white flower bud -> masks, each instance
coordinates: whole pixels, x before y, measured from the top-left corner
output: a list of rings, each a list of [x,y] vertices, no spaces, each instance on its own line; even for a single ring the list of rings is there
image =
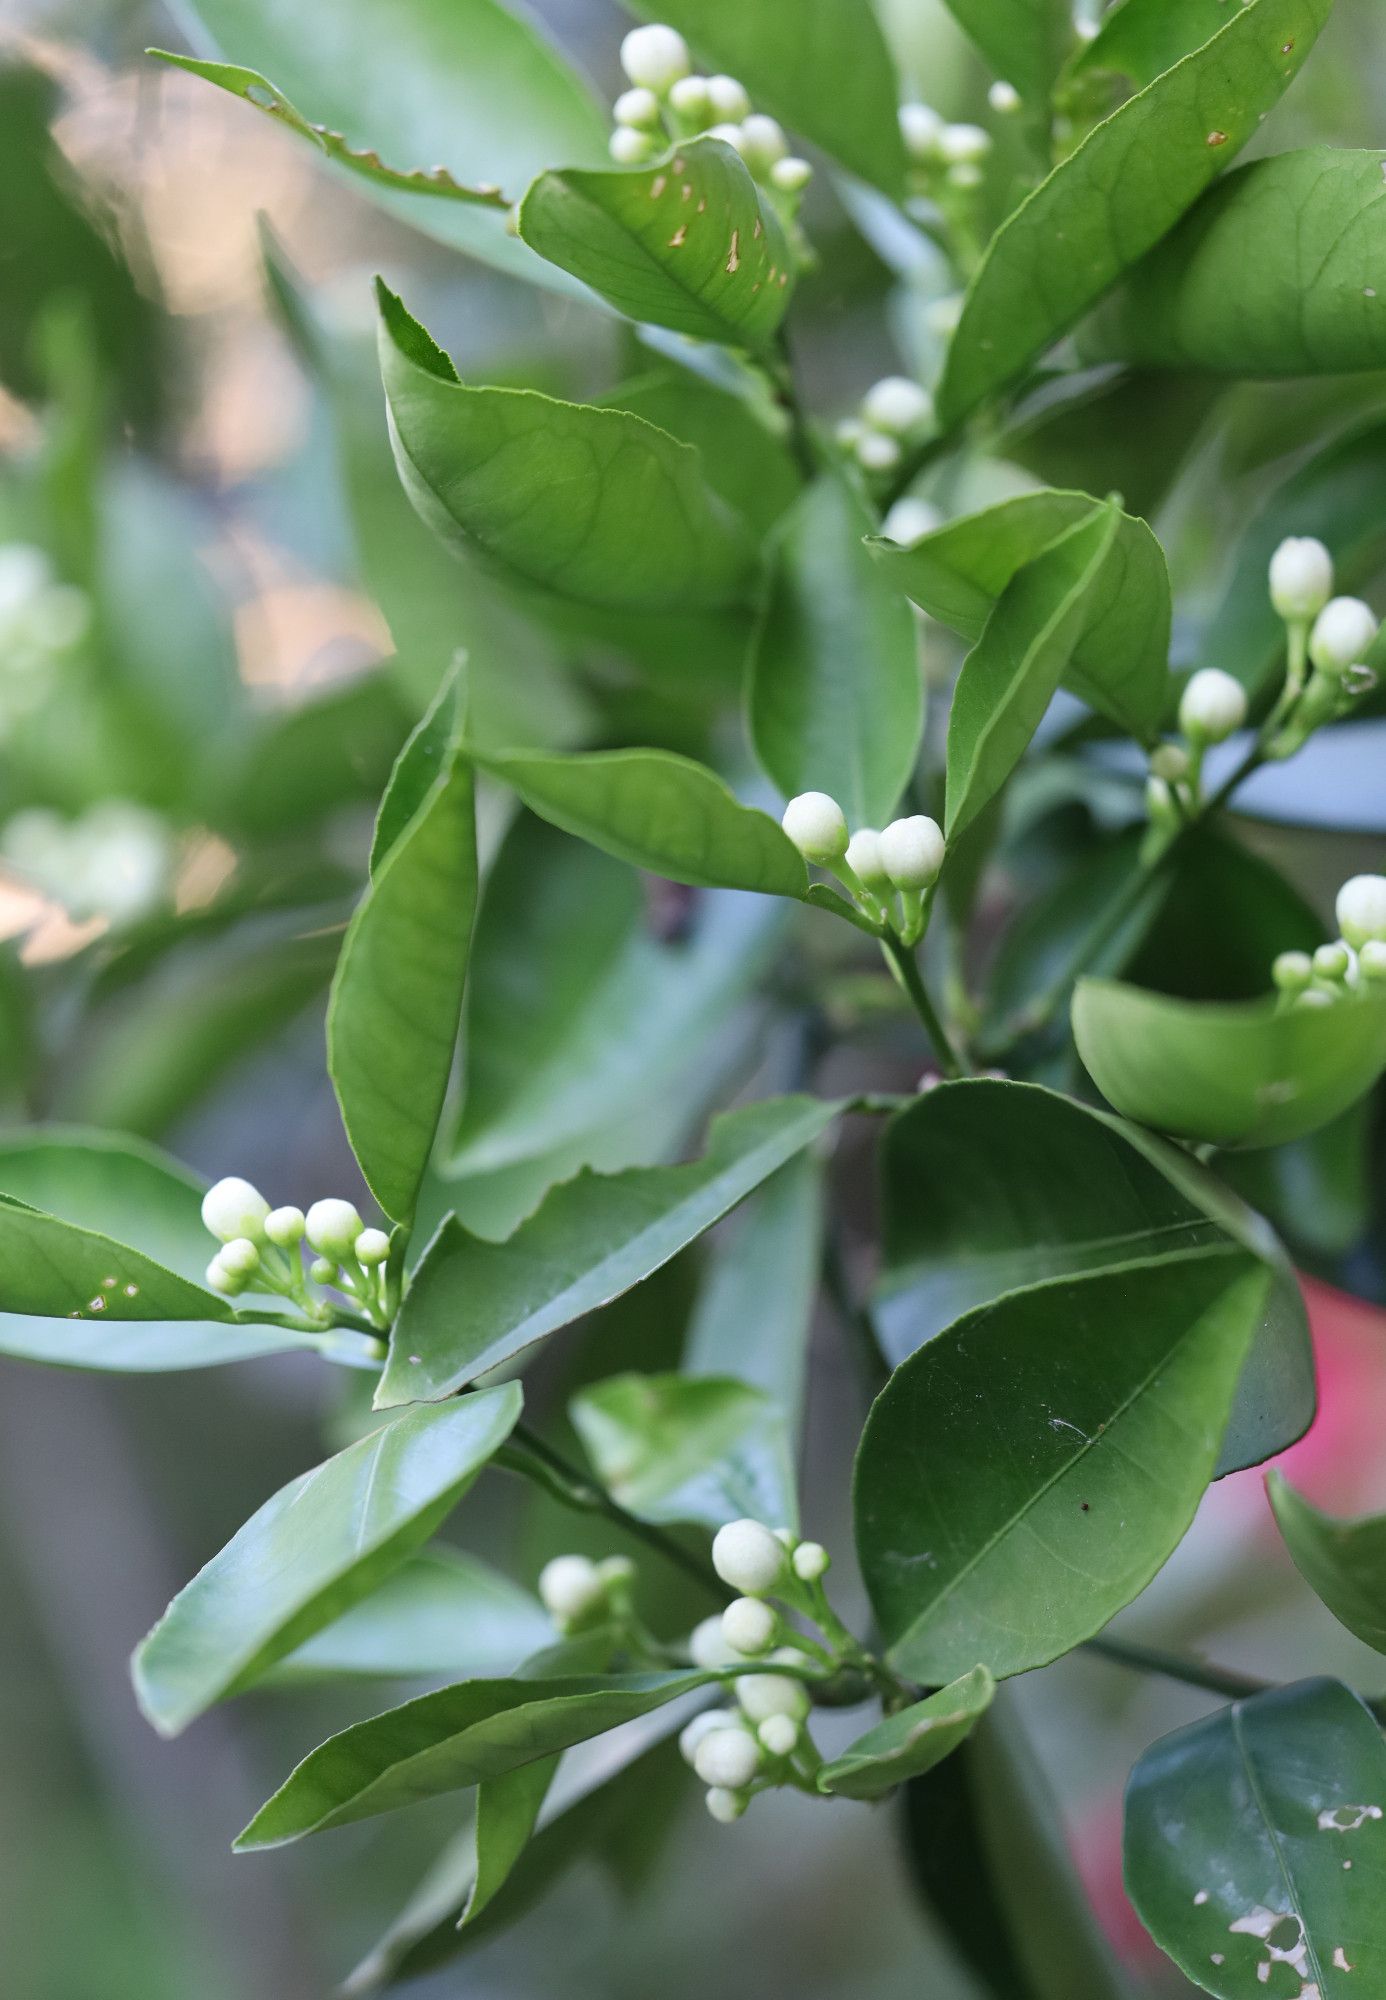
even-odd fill
[[[843,450],[854,451],[864,433],[865,428],[859,418],[850,416],[840,419],[834,426],[834,439]]]
[[[1340,932],[1348,944],[1359,949],[1370,940],[1386,940],[1386,875],[1363,874],[1351,878],[1343,884],[1337,895],[1335,909]]]
[[[944,128],[944,121],[932,107],[920,102],[901,104],[898,111],[900,132],[908,155],[916,161],[929,161],[937,158],[939,140]]]
[[[943,517],[939,509],[925,499],[912,495],[905,495],[893,503],[882,522],[881,532],[883,536],[903,546],[911,545],[941,526]]]
[[[881,855],[889,877],[897,888],[913,891],[924,890],[936,881],[944,862],[946,851],[943,834],[934,819],[923,815],[914,815],[891,823],[881,833]]]
[[[244,1276],[231,1271],[224,1264],[219,1252],[206,1267],[205,1279],[208,1286],[213,1290],[224,1295],[233,1296],[245,1289],[246,1281]]]
[[[993,143],[990,134],[983,128],[974,124],[944,124],[937,141],[937,152],[944,162],[951,166],[964,164],[975,165],[985,160],[991,152]]]
[[[810,1702],[807,1691],[801,1682],[786,1675],[764,1673],[739,1677],[735,1683],[737,1699],[745,1715],[754,1723],[759,1724],[773,1715],[787,1715],[800,1722],[809,1714]]]
[[[623,39],[620,50],[620,64],[631,83],[662,94],[674,83],[689,74],[691,67],[690,55],[683,37],[672,27],[662,24],[649,24],[632,29]]]
[[[1162,743],[1152,753],[1150,759],[1150,771],[1167,784],[1177,784],[1188,776],[1190,765],[1188,753],[1180,744]]]
[[[1369,607],[1358,598],[1338,597],[1329,602],[1316,619],[1309,641],[1310,658],[1320,671],[1332,675],[1363,663],[1377,636],[1378,622]]]
[[[744,152],[744,134],[740,124],[723,122],[714,125],[704,136],[718,140],[730,146],[739,153]]]
[[[1363,979],[1375,984],[1386,980],[1386,942],[1376,938],[1370,938],[1360,947],[1358,955],[1358,966]]]
[[[340,1263],[352,1255],[357,1238],[362,1234],[364,1225],[354,1205],[345,1199],[331,1198],[317,1201],[310,1207],[305,1220],[305,1233],[312,1248]]]
[[[756,1596],[770,1593],[785,1579],[787,1560],[784,1549],[770,1530],[761,1523],[749,1518],[742,1518],[719,1529],[712,1543],[711,1558],[718,1576],[732,1588],[744,1594]]]
[[[933,416],[933,400],[928,391],[912,379],[896,375],[880,379],[867,392],[862,401],[861,414],[868,424],[881,431],[900,437],[908,436],[930,422]]]
[[[932,301],[925,309],[925,318],[929,329],[938,339],[947,340],[957,331],[965,301],[965,294],[954,293]]]
[[[687,1649],[694,1665],[706,1669],[714,1669],[731,1663],[737,1656],[725,1639],[721,1614],[713,1614],[700,1622],[689,1636]]]
[[[1185,687],[1179,706],[1180,727],[1189,739],[1210,743],[1220,743],[1242,726],[1247,715],[1247,698],[1243,686],[1230,675],[1218,668],[1206,668],[1195,672]]]
[[[680,1754],[691,1767],[694,1763],[697,1748],[706,1737],[720,1730],[745,1726],[739,1712],[727,1709],[708,1709],[694,1716],[679,1734],[678,1743]]]
[[[821,1578],[830,1567],[831,1559],[825,1547],[818,1542],[806,1541],[801,1543],[795,1551],[792,1560],[792,1565],[796,1575],[801,1581],[812,1582]]]
[[[537,1587],[539,1596],[545,1608],[560,1627],[567,1627],[586,1616],[602,1602],[604,1592],[597,1565],[585,1555],[569,1554],[552,1558],[540,1572]]]
[[[800,1738],[800,1725],[787,1714],[779,1713],[769,1717],[759,1725],[756,1734],[764,1749],[773,1756],[781,1758],[791,1755],[797,1746]]]
[[[946,176],[948,184],[955,189],[970,191],[977,189],[983,184],[984,175],[981,167],[974,162],[960,162],[949,167]]]
[[[245,1237],[231,1239],[216,1256],[223,1269],[234,1277],[246,1280],[259,1268],[261,1260],[259,1249],[253,1241]]]
[[[1341,940],[1323,944],[1314,951],[1312,962],[1314,975],[1319,979],[1331,983],[1343,983],[1347,978],[1354,965],[1353,955],[1346,943]]]
[[[336,1285],[339,1274],[337,1265],[331,1258],[319,1257],[313,1260],[309,1267],[309,1276],[313,1283],[320,1285]]]
[[[828,795],[821,792],[806,792],[790,800],[782,816],[782,827],[788,838],[806,860],[821,865],[840,860],[845,856],[848,844],[848,831],[842,808]]]
[[[1022,100],[1019,91],[1009,81],[999,80],[992,84],[988,92],[988,101],[992,110],[1002,116],[1013,116],[1021,107]]]
[[[867,471],[878,472],[887,472],[899,465],[902,455],[900,444],[895,437],[873,430],[865,430],[857,440],[855,450],[858,463]]]
[[[794,1531],[786,1525],[775,1528],[772,1532],[776,1539],[787,1552],[792,1553],[798,1542],[798,1538]]]
[[[683,121],[699,127],[710,121],[715,109],[710,96],[709,80],[696,74],[679,78],[669,89],[668,101],[671,108]]]
[[[744,152],[750,163],[767,170],[789,154],[788,143],[782,128],[774,118],[762,113],[751,113],[742,120],[741,128]]]
[[[1308,953],[1296,950],[1289,950],[1278,955],[1272,965],[1272,981],[1281,992],[1294,994],[1308,988],[1313,976],[1313,961]]]
[[[629,1556],[614,1555],[602,1559],[597,1566],[598,1577],[604,1592],[609,1593],[612,1589],[626,1587],[633,1583],[636,1575],[635,1564]]]
[[[706,1806],[711,1817],[720,1824],[733,1824],[744,1814],[748,1801],[730,1789],[714,1785],[706,1792]]]
[[[357,1262],[366,1267],[382,1265],[388,1260],[390,1249],[390,1239],[386,1232],[377,1228],[367,1228],[355,1240],[354,1251]]]
[[[890,884],[880,850],[880,835],[876,830],[863,828],[854,834],[848,844],[845,859],[848,867],[867,888],[888,888]]]
[[[722,1614],[722,1631],[728,1646],[738,1655],[754,1656],[767,1652],[775,1640],[778,1624],[776,1613],[759,1598],[741,1597],[734,1600]]]
[[[646,88],[638,87],[626,90],[617,98],[613,110],[613,117],[617,125],[642,129],[657,129],[660,121],[660,103],[654,92]]]
[[[285,1205],[270,1212],[264,1222],[264,1235],[269,1242],[283,1248],[293,1248],[301,1242],[305,1231],[305,1217],[300,1208]]]
[[[776,161],[770,169],[770,181],[777,190],[789,194],[798,194],[807,186],[812,177],[812,168],[809,162],[797,156],[787,156]]]
[[[709,1786],[737,1792],[752,1781],[759,1767],[760,1751],[758,1743],[747,1731],[738,1727],[723,1727],[705,1735],[695,1748],[693,1766],[700,1780]]]
[[[1316,987],[1302,993],[1294,1000],[1294,1008],[1304,1010],[1320,1010],[1334,1005],[1338,995],[1336,990],[1323,987]]]
[[[650,133],[632,127],[619,125],[612,133],[608,142],[608,148],[611,158],[620,165],[631,166],[640,165],[650,158],[656,149],[656,142]]]
[[[1272,557],[1269,568],[1270,598],[1279,617],[1288,621],[1303,621],[1317,617],[1331,598],[1334,582],[1334,568],[1331,555],[1322,542],[1312,537],[1291,537],[1281,542]]]
[[[712,112],[719,119],[737,123],[746,118],[750,110],[750,99],[743,85],[735,78],[725,74],[716,74],[706,79],[706,92]]]
[[[202,1220],[209,1232],[224,1243],[239,1238],[260,1239],[270,1210],[268,1202],[248,1181],[236,1177],[228,1177],[220,1180],[207,1190],[201,1205]]]

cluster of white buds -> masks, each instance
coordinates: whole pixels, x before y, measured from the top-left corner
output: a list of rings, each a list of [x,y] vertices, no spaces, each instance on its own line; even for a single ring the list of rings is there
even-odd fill
[[[968,123],[949,123],[929,105],[916,101],[900,105],[898,114],[900,130],[911,169],[915,191],[936,197],[947,190],[969,192],[980,186],[984,177],[983,169],[994,147],[991,135],[982,127]],[[1021,99],[1010,84],[997,84],[990,98],[993,111],[1009,116],[1019,109]]]
[[[81,641],[90,623],[90,608],[85,591],[59,581],[45,552],[29,543],[0,543],[0,731],[38,706],[47,694],[51,673]]]
[[[670,144],[706,134],[724,141],[739,153],[756,179],[772,192],[785,215],[791,217],[813,174],[810,162],[791,154],[786,136],[775,118],[753,111],[746,88],[733,76],[694,74],[688,45],[673,27],[652,23],[629,31],[622,43],[619,59],[631,86],[616,99],[610,153],[619,164],[641,166]]]
[[[1223,742],[1245,724],[1248,711],[1247,695],[1241,683],[1221,669],[1207,668],[1196,671],[1185,685],[1179,704],[1178,717],[1183,743],[1161,742],[1151,753],[1146,784],[1147,813],[1157,842],[1163,844],[1195,816],[1201,799],[1203,758],[1209,747]]]
[[[1336,580],[1332,556],[1323,543],[1312,537],[1291,537],[1281,543],[1270,560],[1269,586],[1272,605],[1287,627],[1288,669],[1284,688],[1266,728],[1269,755],[1284,758],[1300,748],[1314,730],[1347,714],[1357,698],[1377,685],[1377,672],[1368,660],[1378,638],[1379,620],[1362,599],[1333,595]]]
[[[934,423],[934,403],[930,392],[912,378],[897,375],[881,378],[866,391],[855,414],[843,419],[836,427],[836,439],[868,473],[887,474],[898,468],[906,450],[926,438]]]
[[[76,923],[103,918],[113,928],[128,927],[150,914],[167,899],[174,862],[174,836],[167,822],[157,813],[131,800],[109,799],[95,804],[71,821],[49,808],[32,807],[15,814],[0,831],[0,857],[17,875],[62,906]]]
[[[1386,875],[1362,874],[1350,878],[1339,888],[1334,909],[1341,937],[1318,947],[1313,954],[1298,950],[1282,952],[1273,963],[1272,976],[1279,993],[1281,1007],[1323,1007],[1351,994],[1386,987]]]
[[[384,1229],[366,1226],[353,1203],[339,1197],[315,1201],[306,1213],[294,1206],[273,1208],[252,1184],[238,1177],[225,1177],[208,1189],[200,1208],[204,1225],[222,1245],[206,1269],[207,1284],[224,1295],[235,1296],[248,1289],[282,1295],[317,1325],[330,1323],[334,1311],[309,1285],[335,1292],[353,1301],[374,1327],[388,1328],[396,1306],[395,1277],[388,1271],[392,1241]],[[312,1256],[305,1272],[304,1247]]]
[[[781,819],[784,832],[806,861],[835,875],[873,922],[892,927],[905,943],[917,943],[926,923],[925,895],[937,882],[946,854],[943,835],[935,820],[921,814],[895,820],[881,831],[865,827],[850,835],[843,809],[826,793],[808,792],[791,799]]]
[[[540,1572],[537,1587],[540,1600],[561,1632],[568,1636],[629,1612],[630,1589],[634,1576],[634,1566],[628,1557],[613,1556],[599,1562],[581,1554],[564,1554],[552,1558]]]

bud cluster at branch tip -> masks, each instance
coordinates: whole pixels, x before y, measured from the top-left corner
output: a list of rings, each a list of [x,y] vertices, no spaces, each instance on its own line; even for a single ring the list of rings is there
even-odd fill
[[[868,474],[885,475],[896,471],[907,451],[925,441],[934,427],[934,402],[929,391],[910,377],[894,375],[881,378],[866,391],[855,413],[839,422],[834,433],[838,443]]]
[[[1324,543],[1312,537],[1290,537],[1277,546],[1269,564],[1269,592],[1273,608],[1286,626],[1287,666],[1285,683],[1263,730],[1266,756],[1277,759],[1293,755],[1318,728],[1347,716],[1358,699],[1377,685],[1377,668],[1371,657],[1377,642],[1380,621],[1362,599],[1333,595],[1336,579],[1332,556]]]
[[[326,1326],[343,1317],[340,1308],[316,1295],[310,1286],[335,1292],[351,1302],[370,1325],[383,1330],[390,1325],[397,1305],[396,1279],[388,1270],[392,1239],[382,1228],[366,1226],[353,1203],[341,1198],[318,1200],[305,1212],[294,1205],[271,1209],[264,1196],[249,1181],[233,1176],[220,1179],[207,1190],[200,1209],[205,1227],[222,1244],[205,1271],[209,1287],[228,1297],[250,1289],[277,1294],[289,1300],[312,1326]],[[305,1272],[304,1249],[316,1253]]]
[[[1279,953],[1272,966],[1272,979],[1278,993],[1278,1011],[1307,1007],[1320,1008],[1368,991],[1386,992],[1386,875],[1361,873],[1343,883],[1335,900],[1335,915],[1341,935],[1310,953],[1296,948]]]
[[[835,875],[874,924],[893,930],[906,944],[918,943],[927,922],[925,896],[937,882],[947,851],[938,823],[923,814],[895,820],[883,829],[861,828],[849,836],[846,817],[837,801],[825,793],[809,791],[790,800],[781,819],[784,832],[806,861]]]

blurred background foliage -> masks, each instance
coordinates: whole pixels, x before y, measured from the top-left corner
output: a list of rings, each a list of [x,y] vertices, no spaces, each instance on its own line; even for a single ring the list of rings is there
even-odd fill
[[[12,631],[0,698],[0,1112],[118,1126],[157,1140],[203,1171],[248,1173],[275,1202],[356,1186],[322,1064],[322,1002],[389,763],[459,645],[470,650],[477,734],[494,744],[645,740],[732,762],[742,634],[730,620],[583,626],[525,604],[440,551],[396,485],[373,356],[370,274],[400,285],[472,379],[620,399],[700,437],[743,418],[602,313],[466,260],[375,205],[270,122],[141,53],[178,42],[179,23],[147,0],[2,0],[0,26],[0,539],[43,554],[41,630]],[[229,1838],[296,1755],[362,1705],[338,1690],[242,1700],[170,1747],[150,1737],[127,1692],[125,1655],[178,1585],[262,1498],[363,1420],[351,1397],[325,1405],[320,1370],[287,1355],[218,1374],[89,1378],[0,1363],[0,1916],[6,2000],[314,2000],[375,1939],[459,1815],[453,1801],[267,1859],[232,1860]],[[496,864],[476,950],[468,1087],[445,1198],[477,1229],[504,1232],[557,1173],[673,1155],[720,1092],[804,1075],[802,994],[811,971],[842,1043],[823,1087],[908,1084],[918,1044],[852,946],[757,899],[647,892],[625,869],[483,799],[483,839]],[[421,1984],[420,1994],[672,1996],[718,1990],[968,2000],[970,1982],[915,1904],[886,1810],[812,1811],[786,1794],[728,1838],[650,1787],[516,1930]],[[1300,526],[1292,505],[1273,535],[1256,516],[1291,481],[1312,493],[1325,441],[1345,436],[1358,578],[1370,595],[1386,563],[1386,379],[1238,387],[1104,375],[1068,404],[1038,399],[969,487],[933,496],[959,511],[1038,480],[1119,489],[1155,521],[1182,584],[1176,663],[1265,642],[1236,601],[1237,551]],[[1334,886],[1386,842],[1383,722],[1366,719],[1248,786],[1237,848],[1209,839],[1181,872],[1142,945],[1134,976],[1181,992],[1259,991],[1273,951],[1319,934]],[[1369,1302],[1386,1303],[1380,1105],[1366,1104],[1329,1134],[1238,1169],[1320,1284],[1313,1292],[1325,1407],[1293,1470],[1310,1497],[1348,1512],[1385,1502],[1386,1338]],[[1130,855],[1140,775],[1088,755],[1061,711],[1046,756],[1015,787],[974,930],[1000,1006],[1028,990]],[[1212,1489],[1193,1537],[1123,1623],[1279,1676],[1332,1670],[1374,1686],[1370,1657],[1295,1583],[1252,1474]],[[1016,1689],[1102,1917],[1151,1995],[1186,1990],[1143,1940],[1119,1891],[1117,1778],[1148,1738],[1200,1711],[1197,1696],[1075,1656]],[[813,406],[834,415],[929,338],[928,274],[818,177],[810,226],[820,257],[795,306],[796,355]],[[1381,143],[1386,95],[1376,0],[1341,0],[1319,53],[1262,144]],[[676,1360],[699,1274],[690,1256],[567,1341],[534,1380],[554,1412],[582,1379]],[[844,1331],[825,1310],[817,1330],[807,1452],[808,1530],[845,1549],[847,1467],[865,1405]],[[977,115],[987,81],[937,0],[883,5],[904,76],[951,117]],[[571,1522],[493,1478],[462,1511],[465,1542],[530,1581],[544,1556],[576,1540]],[[638,996],[639,1044],[592,1049],[603,1113],[545,1083],[552,1019],[597,1023],[616,985]],[[543,0],[553,38],[612,96],[621,17],[604,0]],[[835,1197],[865,1255],[872,1225],[864,1143],[846,1142]],[[748,497],[769,514],[784,499],[767,445]],[[1066,1080],[1071,1057],[1058,1039],[1030,1067]],[[1246,860],[1259,852],[1295,881],[1297,896]]]

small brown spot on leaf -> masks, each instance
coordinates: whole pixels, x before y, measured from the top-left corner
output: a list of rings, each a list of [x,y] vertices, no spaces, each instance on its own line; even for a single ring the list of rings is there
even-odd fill
[[[677,175],[681,175],[684,172],[686,163],[683,157],[679,156],[672,161],[672,172]]]
[[[763,233],[761,219],[757,216],[754,222],[753,229],[753,239],[758,241]]]
[[[739,268],[740,263],[739,240],[739,230],[733,228],[729,253],[725,269],[730,274],[734,274]]]
[[[1282,44],[1281,53],[1287,55],[1291,53],[1296,45],[1293,38]]]
[[[704,197],[699,200],[696,213],[701,214],[705,212],[707,205],[706,198]]]
[[[663,193],[667,185],[667,175],[659,174],[653,179],[650,189],[651,199],[658,199]]]
[[[681,199],[684,201],[691,199],[693,192],[692,184],[686,182],[682,184],[681,193]]]
[[[1206,142],[1209,147],[1220,147],[1227,142],[1228,136],[1225,132],[1215,129],[1209,133]]]
[[[680,224],[670,239],[668,246],[672,248],[682,247],[686,239],[687,229],[686,224]]]

